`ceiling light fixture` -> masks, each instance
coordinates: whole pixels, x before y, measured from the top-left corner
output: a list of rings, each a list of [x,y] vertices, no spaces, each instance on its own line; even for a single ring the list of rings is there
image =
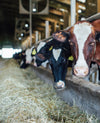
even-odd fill
[[[87,1],[85,0],[76,0],[83,3],[84,3]]]
[[[62,22],[64,22],[64,20],[62,19],[59,20]]]
[[[24,35],[22,32],[21,34],[22,38]]]
[[[17,39],[21,40],[23,38],[20,37]]]
[[[28,27],[30,25],[26,24],[25,23],[25,27]]]
[[[36,8],[33,8],[33,12],[36,12]]]
[[[80,9],[79,8],[78,13],[82,13],[82,10]]]
[[[79,5],[78,7],[81,9],[85,10],[86,8],[86,7]]]

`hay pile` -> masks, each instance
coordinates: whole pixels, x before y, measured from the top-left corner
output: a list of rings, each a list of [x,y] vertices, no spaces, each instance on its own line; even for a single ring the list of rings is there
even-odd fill
[[[57,97],[55,92],[52,86],[48,85],[44,83],[38,78],[36,77],[35,73],[31,73],[30,67],[24,70],[19,68],[19,67],[15,60],[1,60],[0,63],[0,73],[0,123],[90,123],[89,120],[89,119],[86,114],[82,113],[79,109],[75,107],[71,107],[66,104]],[[93,123],[97,123],[97,120],[96,122]],[[94,121],[95,117],[93,120]]]

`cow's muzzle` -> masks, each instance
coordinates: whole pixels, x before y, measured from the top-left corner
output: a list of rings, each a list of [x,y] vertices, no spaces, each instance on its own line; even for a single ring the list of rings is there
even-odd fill
[[[74,70],[74,74],[75,76],[83,78],[87,76],[89,72],[89,68],[85,67],[75,67]]]
[[[26,61],[26,64],[31,64],[31,62],[30,61]]]

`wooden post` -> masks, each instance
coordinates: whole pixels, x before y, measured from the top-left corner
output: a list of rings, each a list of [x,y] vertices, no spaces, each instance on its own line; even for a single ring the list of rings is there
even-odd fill
[[[76,19],[76,0],[71,0],[71,27],[74,23],[75,25]]]
[[[41,33],[40,31],[38,38],[39,36],[39,40],[41,40]]]
[[[97,0],[97,11],[99,14],[100,10],[100,0]]]
[[[48,38],[49,36],[49,21],[45,21],[45,38]]]
[[[69,22],[68,17],[68,12],[66,11],[63,12],[64,24],[64,28],[68,27],[68,22],[69,24],[68,20]]]
[[[32,0],[30,0],[29,9],[30,7],[30,15],[29,13],[30,17],[30,47],[32,44]]]
[[[52,31],[56,32],[56,27],[57,23],[55,21],[54,24],[54,30]]]
[[[35,35],[36,39],[36,43],[35,41],[36,45],[38,41],[38,31],[36,31],[35,33],[36,37]]]
[[[76,3],[76,21],[80,20],[79,19],[78,7],[79,5],[80,4]]]
[[[71,14],[69,12],[69,20],[68,18],[69,21],[68,26],[71,26]]]

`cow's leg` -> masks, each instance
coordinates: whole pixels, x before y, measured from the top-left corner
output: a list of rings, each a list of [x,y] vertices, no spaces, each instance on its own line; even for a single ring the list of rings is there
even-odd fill
[[[97,81],[96,79],[97,84],[100,84],[100,66],[98,66],[97,77]]]
[[[89,76],[93,75],[92,76],[92,82],[95,83],[95,77],[96,79],[95,74],[97,72],[98,68],[97,64],[92,64],[90,70],[90,72]]]
[[[96,75],[96,82],[98,85],[99,79],[99,70],[97,70]],[[99,69],[99,68],[98,67],[98,69]]]
[[[97,78],[99,78],[98,82],[99,80],[98,84],[100,84],[100,65],[98,70],[99,72],[99,77]]]

